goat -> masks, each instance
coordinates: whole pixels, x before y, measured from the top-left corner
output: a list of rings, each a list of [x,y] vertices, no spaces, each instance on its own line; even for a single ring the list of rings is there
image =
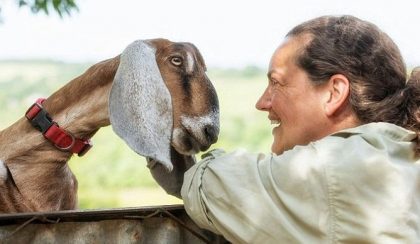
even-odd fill
[[[58,125],[69,134],[70,141],[64,146],[51,143],[24,117],[0,132],[0,213],[69,210],[77,208],[77,181],[67,163],[72,155],[72,146],[76,140],[84,142],[82,147],[89,148],[86,140],[94,135],[100,128],[111,124],[115,132],[137,153],[146,157],[154,163],[149,165],[153,174],[154,168],[165,169],[164,173],[173,175],[176,182],[180,176],[194,161],[193,154],[206,149],[217,140],[219,129],[219,112],[217,95],[210,81],[206,75],[206,67],[203,59],[197,48],[192,43],[174,42],[164,39],[152,39],[143,41],[137,41],[128,46],[121,55],[95,64],[78,77],[72,80],[54,93],[44,101],[34,105],[28,111],[29,115],[34,110],[45,110]],[[171,192],[167,192],[179,196],[179,192]],[[173,181],[169,184],[181,184]]]

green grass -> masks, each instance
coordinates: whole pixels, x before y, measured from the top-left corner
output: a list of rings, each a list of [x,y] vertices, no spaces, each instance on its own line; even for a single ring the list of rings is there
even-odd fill
[[[79,181],[79,208],[105,208],[141,206],[180,203],[180,200],[168,195],[155,183],[146,166],[145,159],[130,150],[120,138],[115,135],[110,127],[100,129],[93,139],[94,147],[83,157],[74,156],[70,161],[70,166]],[[265,74],[253,66],[240,70],[210,70],[208,74],[216,89],[219,97],[220,107],[221,130],[218,142],[211,148],[222,148],[228,151],[243,148],[257,152],[269,152],[271,141],[271,127],[267,118],[267,114],[255,110],[255,103],[267,84]],[[45,61],[41,62],[0,62],[0,112],[1,116],[0,129],[5,128],[22,116],[28,107],[38,97],[47,96],[73,78],[81,74],[89,66],[85,64],[69,64]]]

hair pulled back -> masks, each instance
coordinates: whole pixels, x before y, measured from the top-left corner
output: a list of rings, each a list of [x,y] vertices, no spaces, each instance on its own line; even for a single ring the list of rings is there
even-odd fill
[[[414,69],[411,75],[407,80],[406,68],[398,48],[388,35],[373,24],[355,17],[347,16],[324,16],[302,23],[291,30],[287,35],[289,37],[308,36],[309,40],[296,57],[297,65],[307,72],[312,81],[318,84],[325,82],[334,74],[343,74],[350,80],[350,96],[349,101],[353,110],[362,123],[377,122],[389,122],[416,132],[417,136],[416,154],[420,155],[420,111],[419,107],[420,101],[420,67]]]

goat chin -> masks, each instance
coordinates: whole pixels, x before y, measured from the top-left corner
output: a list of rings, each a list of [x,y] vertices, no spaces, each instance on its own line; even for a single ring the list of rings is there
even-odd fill
[[[179,153],[185,155],[193,155],[198,153],[201,151],[205,151],[210,148],[210,147],[214,142],[218,138],[209,137],[205,130],[198,132],[191,131],[183,128],[183,129],[178,128],[173,130],[172,137],[171,146]]]
[[[192,117],[182,116],[181,121],[182,127],[174,129],[172,135],[172,146],[180,153],[184,155],[192,155],[197,153],[201,151],[206,151],[211,145],[217,141],[218,137],[219,130],[219,126],[218,117],[216,111],[204,116],[196,116]]]
[[[181,189],[183,182],[183,176],[185,171],[186,171],[195,164],[195,157],[181,154],[176,151],[174,147],[170,147],[171,155],[171,160],[174,164],[174,167],[172,171],[168,171],[166,167],[160,163],[151,158],[147,158],[147,166],[150,170],[153,177],[156,181],[167,193],[176,197],[181,198]]]
[[[197,140],[187,132],[183,129],[177,128],[173,131],[172,137],[172,141],[171,144],[176,151],[181,154],[186,155],[193,155],[199,152],[201,148],[203,148]],[[206,150],[207,148],[203,149]]]

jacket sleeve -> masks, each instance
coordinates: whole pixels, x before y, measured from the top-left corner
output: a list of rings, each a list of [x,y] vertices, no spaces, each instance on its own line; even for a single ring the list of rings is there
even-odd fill
[[[227,154],[208,157],[195,165],[184,175],[184,183],[181,192],[185,207],[187,212],[199,226],[223,235],[230,241],[234,243],[281,243],[300,242],[304,243],[317,242],[328,231],[325,224],[328,218],[327,187],[324,178],[324,168],[316,162],[316,150],[310,146],[305,148],[299,147],[280,156],[248,153],[242,150]]]

